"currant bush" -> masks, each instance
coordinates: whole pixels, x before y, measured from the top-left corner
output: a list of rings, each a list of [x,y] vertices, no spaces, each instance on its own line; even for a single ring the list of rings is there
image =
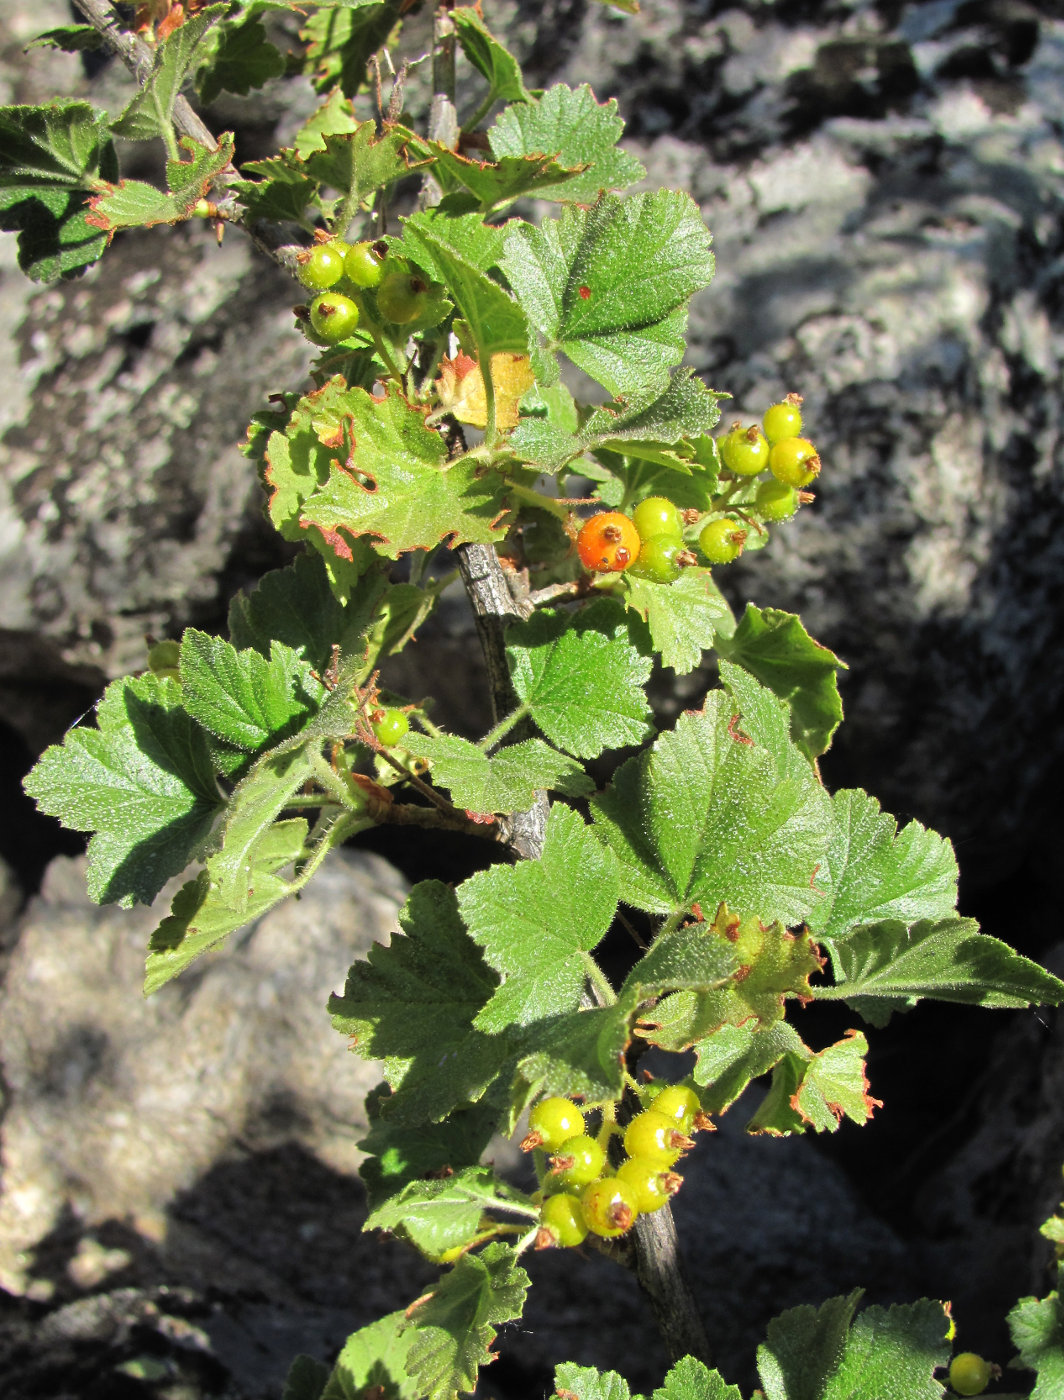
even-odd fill
[[[654,1162],[663,1167],[672,1165],[684,1151],[693,1146],[691,1139],[677,1127],[674,1119],[653,1107],[633,1117],[624,1131],[624,1146],[628,1156]]]
[[[617,1179],[632,1190],[639,1213],[644,1214],[651,1213],[663,1207],[682,1186],[682,1176],[661,1166],[658,1162],[646,1158],[632,1157],[621,1163],[617,1170]]]
[[[629,567],[632,574],[660,583],[673,583],[679,576],[682,569],[677,557],[683,551],[683,542],[670,535],[658,535],[642,540],[637,561]]]
[[[972,1352],[960,1353],[951,1360],[949,1371],[949,1380],[952,1388],[959,1396],[970,1397],[982,1394],[988,1385],[992,1375],[991,1365],[979,1355]]]
[[[343,272],[347,279],[359,288],[370,289],[378,287],[381,283],[384,276],[384,260],[376,253],[374,242],[366,240],[355,244],[348,248],[343,263]]]
[[[632,511],[632,521],[644,545],[652,538],[670,538],[679,543],[683,541],[683,523],[678,509],[672,502],[662,496],[644,498]]]
[[[393,324],[406,325],[417,320],[422,315],[428,300],[428,286],[420,275],[404,269],[396,269],[385,274],[376,289],[377,307],[382,317]]]
[[[762,428],[766,438],[771,446],[785,438],[800,436],[802,429],[801,396],[797,394],[790,394],[781,402],[771,405],[766,411],[762,420]]]
[[[386,747],[395,746],[409,731],[409,721],[407,716],[401,709],[388,708],[374,713],[371,719],[371,726],[378,741]]]
[[[585,1186],[600,1176],[606,1164],[606,1151],[597,1140],[583,1133],[565,1140],[551,1157],[552,1173],[565,1186]]]
[[[674,1125],[683,1133],[688,1133],[701,1109],[700,1100],[694,1090],[685,1085],[666,1085],[652,1100],[652,1109],[673,1121]]]
[[[316,335],[328,344],[335,344],[349,337],[358,327],[360,316],[359,309],[354,300],[342,294],[327,292],[315,297],[310,306],[310,323]]]
[[[755,507],[763,519],[775,522],[783,521],[792,518],[799,506],[799,497],[796,489],[773,477],[759,484],[755,500]]]
[[[298,279],[310,290],[321,292],[333,287],[344,274],[345,264],[344,255],[335,244],[319,244],[308,250],[300,259],[298,267]]]

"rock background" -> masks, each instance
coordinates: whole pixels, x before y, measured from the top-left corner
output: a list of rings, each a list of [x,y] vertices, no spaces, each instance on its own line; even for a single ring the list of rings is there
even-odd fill
[[[815,506],[725,578],[734,598],[801,611],[811,632],[851,663],[842,685],[848,720],[823,768],[830,784],[856,783],[956,840],[965,913],[1064,972],[1052,878],[1062,827],[1056,795],[1064,765],[1064,615],[1057,598],[1064,546],[1064,15],[1051,0],[645,2],[634,19],[585,0],[492,4],[488,20],[510,33],[532,84],[590,81],[600,98],[616,94],[650,181],[691,190],[714,233],[719,275],[692,311],[691,362],[750,419],[778,394],[797,388],[826,465]],[[13,239],[0,239],[0,374],[0,719],[3,735],[0,901],[8,982],[0,1043],[5,1101],[0,1247],[10,1301],[0,1374],[10,1395],[275,1395],[284,1360],[300,1348],[323,1355],[354,1325],[417,1294],[418,1263],[359,1237],[360,1189],[346,1174],[363,1082],[317,1009],[364,936],[325,915],[297,989],[266,925],[164,1003],[137,999],[144,919],[87,904],[65,842],[21,800],[16,781],[40,749],[92,704],[106,678],[143,665],[143,636],[220,625],[231,592],[281,560],[237,439],[268,391],[300,383],[310,352],[290,330],[293,285],[230,235],[220,251],[199,227],[125,238],[121,254],[62,288],[35,288],[15,271]],[[714,1166],[683,1191],[695,1275],[727,1373],[743,1384],[764,1319],[783,1306],[871,1282],[870,1299],[952,1296],[964,1345],[1008,1358],[1001,1316],[1018,1294],[1043,1288],[1045,1255],[1032,1231],[1058,1200],[1064,1147],[1064,1033],[1060,1016],[922,1008],[873,1038],[872,1090],[888,1103],[870,1127],[822,1142],[752,1143],[730,1128],[713,1143]],[[633,1290],[600,1278],[594,1258],[544,1261],[529,1316],[486,1381],[486,1395],[546,1393],[552,1363],[564,1357],[620,1366],[637,1386],[654,1387],[662,1366]],[[21,45],[67,12],[56,0],[8,0],[0,49],[0,102],[37,101],[64,90],[116,106],[123,75]],[[233,1001],[259,1016],[252,1044],[305,1047],[260,1065],[248,1044],[180,1071],[163,1035],[181,1035],[203,1005]],[[312,886],[368,906],[379,933],[402,883],[372,858],[344,856]],[[425,635],[443,713],[469,715],[463,655],[469,625],[455,608]],[[213,123],[237,126],[244,157],[260,154],[311,105],[295,111],[232,101]],[[156,1151],[137,1115],[115,1122],[120,1097],[157,1106],[183,1150],[146,1183],[139,1164]],[[300,1063],[323,1075],[328,1044],[342,1062],[327,1083],[301,1079]],[[584,1306],[590,1289],[608,1290],[591,1327]],[[54,855],[39,897],[14,921]]]

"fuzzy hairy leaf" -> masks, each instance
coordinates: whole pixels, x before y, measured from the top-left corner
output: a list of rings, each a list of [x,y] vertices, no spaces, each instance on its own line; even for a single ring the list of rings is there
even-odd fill
[[[212,5],[189,16],[156,45],[151,72],[111,128],[113,135],[132,141],[150,140],[166,135],[172,130],[173,110],[182,87],[201,55],[204,38],[210,28],[226,16],[229,6],[225,3]]]
[[[369,1213],[364,1228],[390,1230],[404,1237],[429,1259],[440,1263],[449,1252],[472,1242],[477,1235],[482,1216],[486,1211],[524,1215],[528,1219],[534,1219],[536,1212],[525,1195],[498,1179],[492,1167],[472,1165],[462,1168],[450,1175],[427,1180],[412,1181]]]
[[[592,950],[607,932],[617,905],[617,870],[613,856],[598,841],[577,813],[559,803],[551,808],[541,857],[512,866],[496,866],[473,875],[458,888],[458,904],[472,939],[484,949],[487,962],[503,976],[502,984],[476,1016],[475,1024],[480,1031],[499,1032],[511,1025],[522,1025],[575,1008],[579,1002],[586,970],[583,953]]]
[[[488,30],[477,8],[458,6],[451,11],[451,19],[460,45],[466,57],[488,82],[490,91],[484,101],[529,102],[535,100],[535,94],[525,87],[520,67],[515,58]]]
[[[1064,1392],[1064,1308],[1061,1296],[1064,1285],[1064,1265],[1058,1269],[1058,1287],[1044,1299],[1029,1297],[1020,1300],[1010,1312],[1007,1319],[1012,1340],[1018,1351],[1017,1364],[1037,1372],[1037,1382],[1029,1400],[1054,1400]]]
[[[834,949],[861,925],[894,919],[910,922],[948,918],[956,908],[958,870],[951,842],[913,820],[899,832],[895,818],[881,811],[878,801],[861,790],[842,789],[833,795],[832,804],[835,830],[827,852],[828,892],[809,920],[811,929]]]
[[[571,1363],[566,1363],[557,1367],[555,1373],[555,1395],[573,1396],[575,1400],[629,1400],[630,1392],[628,1384],[620,1374],[611,1371],[601,1372],[593,1367],[584,1367]]]
[[[796,615],[773,609],[760,609],[750,602],[733,634],[716,642],[717,651],[726,661],[744,669],[786,703],[790,711],[790,732],[796,744],[811,760],[825,752],[843,717],[835,672],[846,667],[832,652],[811,638]]]
[[[357,1145],[368,1154],[359,1167],[359,1175],[366,1189],[368,1205],[372,1210],[396,1194],[409,1182],[447,1174],[478,1163],[493,1134],[498,1120],[498,1111],[494,1106],[482,1103],[455,1111],[427,1133],[423,1123],[408,1125],[394,1122],[381,1116],[381,1106],[387,1104],[392,1090],[384,1083],[366,1097],[366,1107],[371,1129]]]
[[[1033,1004],[1060,1004],[1064,999],[1064,982],[995,938],[980,933],[974,920],[948,917],[937,921],[923,920],[910,927],[894,919],[860,927],[834,950],[837,986],[813,988],[817,999],[843,1000],[875,1025],[884,1024],[892,1010],[913,1006],[921,997],[1001,1008],[1018,1008]]]
[[[948,1314],[943,1304],[925,1299],[910,1305],[868,1308],[853,1318],[861,1294],[859,1290],[846,1297],[832,1298],[818,1308],[803,1306],[791,1309],[769,1323],[766,1342],[758,1347],[757,1364],[766,1400],[940,1400],[945,1392],[932,1373],[949,1361]]]
[[[435,161],[433,174],[452,200],[472,201],[482,213],[501,211],[521,197],[534,196],[543,188],[553,188],[578,176],[583,167],[570,171],[556,160],[538,157],[505,157],[497,163],[463,155],[436,141],[411,141],[412,150]]]
[[[202,855],[209,832],[223,803],[216,781],[207,736],[181,705],[181,688],[174,680],[145,676],[112,681],[96,709],[96,727],[74,727],[59,745],[49,746],[25,780],[25,789],[45,813],[59,818],[68,829],[95,833],[89,843],[87,882],[90,897],[98,903],[150,904],[168,879],[180,873],[191,860]]]
[[[21,105],[0,108],[0,228],[19,233],[18,254],[20,268],[34,280],[49,282],[77,272],[101,257],[108,239],[88,222],[86,200],[96,181],[117,179],[118,168],[114,145],[107,131],[107,115],[83,101],[62,101],[40,106]]]
[[[433,782],[447,789],[456,805],[477,813],[509,813],[526,810],[532,806],[537,790],[554,790],[571,797],[587,796],[596,786],[578,762],[552,749],[541,740],[532,739],[504,748],[489,756],[470,741],[451,735],[426,736],[418,734],[407,737],[406,746],[413,755],[430,760]]]
[[[495,160],[522,157],[554,157],[565,168],[584,167],[579,175],[556,185],[537,189],[537,197],[582,203],[593,201],[602,190],[620,190],[642,179],[646,170],[634,157],[616,147],[624,125],[618,114],[615,98],[599,104],[588,84],[572,89],[561,83],[544,92],[538,102],[525,102],[507,107],[487,134]]]
[[[227,743],[251,753],[293,735],[318,708],[325,693],[323,685],[312,677],[309,665],[290,648],[277,641],[271,642],[268,658],[256,649],[239,651],[230,643],[189,627],[183,635],[179,654],[184,707],[205,729]]]
[[[786,735],[786,717],[778,714],[774,733],[766,728],[764,745],[742,731],[730,697],[716,690],[707,695],[703,711],[681,714],[673,732],[660,735],[650,751],[626,763],[616,772],[611,787],[592,801],[596,830],[616,853],[621,867],[621,897],[636,907],[663,914],[686,912],[696,902],[711,911],[724,901],[741,917],[794,925],[808,917],[818,900],[812,881],[823,860],[831,830],[829,802],[808,764]]]
[[[723,1113],[742,1093],[751,1081],[773,1069],[788,1052],[802,1056],[807,1048],[787,1020],[780,1020],[765,1026],[749,1020],[741,1025],[725,1024],[693,1046],[698,1058],[694,1073],[695,1082],[705,1086],[701,1097],[704,1110],[712,1114]]]
[[[228,166],[233,156],[234,146],[232,133],[223,133],[215,151],[197,144],[189,138],[182,138],[181,145],[191,154],[188,160],[168,160],[166,164],[167,192],[141,181],[123,180],[117,184],[101,182],[96,185],[97,192],[90,201],[88,223],[111,236],[117,229],[171,224],[190,217],[199,201],[207,195],[215,178]]]
[[[422,1400],[421,1391],[408,1372],[408,1356],[416,1333],[408,1327],[405,1312],[398,1311],[384,1316],[349,1336],[321,1395],[321,1400],[362,1400],[376,1392],[387,1396],[389,1400]]]
[[[535,333],[529,343],[538,379],[549,384],[558,377],[557,355],[561,352],[615,395],[665,388],[670,370],[683,356],[688,299],[711,281],[713,270],[710,235],[689,195],[664,190],[623,198],[606,194],[589,209],[568,206],[557,221],[546,221],[539,229],[521,224],[508,234],[503,269]]]
[[[731,609],[716,584],[709,569],[696,566],[685,567],[674,583],[660,583],[630,574],[625,575],[625,602],[644,624],[649,648],[660,655],[662,664],[675,670],[679,674],[687,674],[701,664],[704,651],[716,644],[721,630],[728,631],[732,623]]]
[[[574,621],[565,614],[543,608],[526,622],[511,626],[507,633],[507,653],[516,694],[528,707],[535,722],[554,745],[580,758],[593,758],[607,748],[617,748],[641,742],[650,731],[650,710],[643,690],[652,666],[628,641],[622,613],[610,604],[592,607]]]
[[[389,947],[374,946],[365,961],[356,962],[349,971],[343,995],[330,997],[329,1010],[337,1030],[353,1037],[360,1056],[383,1060],[387,1079],[396,1092],[381,1104],[382,1119],[403,1123],[439,1122],[457,1107],[476,1102],[504,1065],[508,1049],[506,1040],[486,1035],[474,1023],[499,983],[463,925],[455,892],[437,881],[424,881],[415,886],[398,918],[403,934],[394,934]]]
[[[450,1272],[445,1274],[433,1292],[408,1313],[415,1332],[408,1356],[408,1367],[417,1384],[419,1400],[451,1400],[460,1393],[474,1390],[479,1368],[493,1360],[490,1349],[498,1327],[521,1316],[529,1281],[526,1272],[517,1264],[513,1248],[494,1242],[476,1255],[465,1254]]]
[[[366,81],[368,59],[384,43],[399,18],[401,0],[344,0],[338,4],[320,7],[309,15],[300,36],[307,44],[303,68],[318,92],[327,92],[338,86],[347,98],[354,96]]]
[[[626,978],[623,990],[633,993],[639,1001],[659,997],[666,992],[682,989],[703,993],[724,986],[737,970],[738,960],[735,943],[725,935],[721,937],[714,925],[703,922],[689,925],[657,938]]]
[[[511,1115],[514,1120],[534,1098],[542,1094],[576,1095],[591,1103],[619,1099],[624,1087],[624,1054],[630,1039],[630,1023],[635,999],[628,995],[610,1006],[573,1011],[534,1022],[529,1028],[526,1040],[529,1050],[517,1063],[517,1070],[511,1095]]]
[[[225,19],[210,32],[203,47],[204,57],[195,75],[196,88],[201,102],[211,104],[224,90],[244,96],[285,72],[285,59],[280,49],[270,42],[261,18],[261,12],[280,7],[271,0],[266,5],[253,0],[240,11]]]
[[[652,1400],[743,1400],[737,1387],[727,1384],[716,1370],[710,1371],[704,1363],[691,1356],[686,1356],[676,1362],[666,1376],[663,1386],[653,1392]]]
[[[800,1052],[787,1052],[774,1069],[771,1087],[748,1125],[748,1131],[783,1136],[802,1131],[809,1125],[816,1131],[836,1131],[844,1115],[860,1125],[866,1122],[880,1102],[870,1097],[865,1069],[868,1040],[858,1031],[849,1031],[843,1039],[822,1051],[813,1053],[803,1046]]]

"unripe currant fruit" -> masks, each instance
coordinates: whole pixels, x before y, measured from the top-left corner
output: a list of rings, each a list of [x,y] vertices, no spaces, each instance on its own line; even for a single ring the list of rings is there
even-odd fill
[[[614,1237],[624,1234],[634,1223],[638,1215],[638,1208],[632,1188],[617,1177],[605,1177],[594,1181],[584,1188],[580,1198],[583,1216],[590,1232],[603,1237]]]
[[[384,276],[383,256],[379,256],[372,241],[363,241],[350,246],[345,254],[343,266],[344,275],[359,288],[374,288],[379,286]]]
[[[733,473],[744,476],[755,476],[768,467],[770,450],[768,441],[756,425],[747,428],[737,425],[724,437],[720,445],[721,458],[725,466]]]
[[[529,1118],[529,1133],[521,1144],[522,1150],[529,1151],[536,1147],[543,1147],[549,1150],[556,1150],[568,1139],[583,1134],[585,1125],[583,1112],[571,1101],[561,1096],[551,1096],[540,1101],[532,1108]]]
[[[791,437],[780,440],[772,446],[769,458],[769,465],[774,477],[781,482],[795,489],[808,486],[821,471],[821,462],[813,443],[801,437]]]
[[[597,1179],[601,1175],[606,1164],[605,1150],[597,1140],[583,1134],[566,1139],[551,1157],[551,1175],[566,1186],[582,1187]]]
[[[604,512],[590,518],[582,527],[577,538],[577,551],[584,568],[594,572],[619,572],[628,568],[639,556],[641,544],[637,530],[632,520],[621,512]]]
[[[378,310],[384,319],[398,325],[406,325],[416,320],[424,311],[428,298],[428,285],[421,275],[404,268],[398,268],[384,275],[376,291]]]
[[[589,1232],[579,1197],[565,1191],[545,1198],[541,1208],[541,1233],[546,1233],[550,1239],[541,1241],[537,1235],[536,1245],[541,1249],[552,1244],[563,1247],[573,1247],[583,1242]]]
[[[982,1394],[992,1377],[992,1366],[976,1353],[965,1352],[957,1355],[950,1363],[949,1376],[950,1385],[958,1395],[969,1397]]]
[[[674,504],[664,497],[657,496],[646,498],[633,508],[632,519],[641,540],[645,543],[652,538],[670,537],[681,543],[683,539],[683,524],[680,513]]]
[[[747,531],[739,522],[731,518],[722,518],[708,523],[702,530],[699,536],[699,548],[710,563],[720,565],[732,562],[740,556],[746,541]]]
[[[378,741],[385,747],[391,747],[400,741],[409,730],[409,721],[407,716],[401,709],[388,708],[374,712],[371,718],[371,726]]]
[[[345,339],[355,331],[359,322],[359,310],[357,304],[350,298],[338,293],[326,292],[314,298],[310,306],[310,322],[315,333],[326,343],[334,344]]]
[[[310,290],[320,292],[332,287],[339,281],[344,272],[344,255],[336,244],[318,244],[299,255],[297,274],[302,284]]]
[[[762,427],[769,444],[773,445],[784,438],[800,436],[802,428],[802,417],[800,409],[802,399],[800,395],[791,393],[781,402],[771,405],[766,411],[762,420]]]
[[[617,1168],[617,1179],[629,1186],[633,1192],[639,1213],[646,1214],[661,1209],[682,1186],[682,1176],[662,1167],[657,1163],[644,1158],[629,1158]]]
[[[689,1133],[696,1117],[701,1112],[701,1104],[697,1094],[688,1085],[674,1084],[665,1086],[655,1097],[652,1104],[653,1111],[660,1113],[673,1121],[675,1126],[683,1133]]]
[[[759,484],[755,500],[756,509],[764,519],[776,522],[790,519],[796,512],[799,506],[799,495],[796,489],[775,478],[771,478]]]
[[[629,1157],[646,1159],[655,1163],[661,1168],[672,1165],[684,1151],[693,1146],[693,1141],[678,1128],[672,1118],[651,1108],[633,1117],[625,1129],[624,1148]]]
[[[657,535],[642,539],[637,560],[629,569],[633,575],[660,583],[672,583],[680,576],[681,565],[677,558],[684,550],[683,540],[670,535]]]

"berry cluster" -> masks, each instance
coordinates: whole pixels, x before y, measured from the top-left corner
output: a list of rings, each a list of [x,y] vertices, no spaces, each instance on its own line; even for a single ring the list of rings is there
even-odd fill
[[[587,1134],[584,1113],[569,1099],[556,1095],[537,1102],[530,1115],[529,1133],[521,1145],[525,1150],[542,1149],[549,1165],[540,1182],[544,1193],[537,1247],[580,1245],[589,1233],[609,1239],[627,1233],[639,1215],[658,1210],[679,1190],[683,1178],[671,1169],[683,1152],[694,1146],[690,1131],[705,1125],[696,1093],[686,1085],[666,1085],[657,1092],[649,1107],[632,1118],[622,1133],[626,1158],[614,1169],[609,1165],[606,1146],[611,1135],[622,1132],[609,1116],[596,1137]]]
[[[697,555],[686,545],[686,526],[700,526],[697,537],[698,551],[712,565],[722,565],[738,559],[753,528],[761,537],[767,536],[763,522],[780,522],[793,517],[802,501],[812,499],[803,492],[820,471],[821,463],[813,443],[802,437],[801,397],[795,393],[766,410],[760,427],[736,422],[718,443],[719,458],[732,480],[724,482],[721,507],[742,490],[742,481],[769,472],[750,499],[718,511],[707,521],[695,511],[682,512],[667,498],[652,495],[639,503],[630,516],[617,511],[599,513],[585,522],[577,537],[577,549],[582,565],[591,572],[611,573],[629,570],[632,575],[663,583],[675,582],[685,565],[697,563]]]
[[[389,253],[386,243],[367,241],[351,244],[336,240],[317,243],[299,256],[298,277],[307,289],[316,293],[307,310],[303,328],[310,338],[327,345],[337,344],[354,334],[363,315],[396,326],[406,326],[420,319],[431,296],[429,283],[408,262]],[[372,292],[372,303],[366,296]]]

